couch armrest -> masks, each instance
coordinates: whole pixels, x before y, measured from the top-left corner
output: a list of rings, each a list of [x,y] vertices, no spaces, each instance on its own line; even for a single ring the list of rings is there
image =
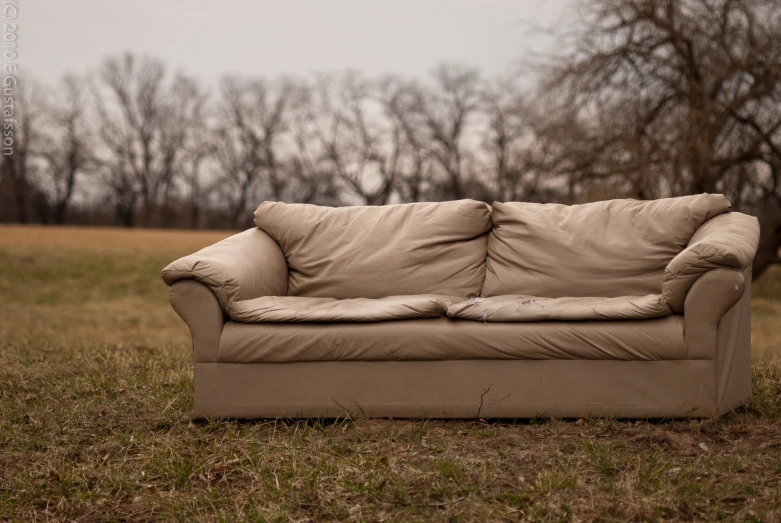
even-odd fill
[[[696,280],[685,298],[684,313],[684,329],[686,345],[688,350],[688,359],[717,359],[718,330],[721,320],[727,313],[743,296],[746,289],[744,275],[739,270],[720,268],[709,271]]]
[[[756,254],[759,242],[759,226],[757,218],[736,212],[732,212],[719,215],[705,222],[694,234],[687,247],[670,262],[665,270],[662,285],[662,294],[672,310],[677,313],[683,312],[687,294],[697,280],[706,273],[714,269],[724,268],[742,271],[750,267]]]
[[[193,350],[193,359],[195,363],[206,363],[217,362],[219,342],[225,320],[222,309],[213,292],[205,285],[193,279],[183,279],[172,283],[169,292],[169,300],[174,310],[185,322],[191,331]]]
[[[192,254],[176,260],[163,269],[161,275],[166,284],[171,285],[175,282],[185,279],[193,279],[207,286],[215,295],[223,311],[228,315],[232,302],[266,296],[283,296],[287,294],[287,266],[285,258],[278,244],[260,229],[254,228],[232,236]]]
[[[712,360],[716,373],[712,391],[719,406],[717,410],[720,414],[747,403],[751,395],[751,268],[741,271],[726,269],[717,269],[707,272],[695,282],[685,300],[684,325],[685,337],[689,359]]]

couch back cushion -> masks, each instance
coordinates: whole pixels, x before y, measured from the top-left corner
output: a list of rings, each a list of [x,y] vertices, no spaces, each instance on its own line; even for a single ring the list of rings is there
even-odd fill
[[[487,234],[491,227],[490,206],[470,199],[450,202],[332,208],[305,204],[287,204],[279,202],[263,202],[254,213],[255,224],[273,238],[281,247],[289,267],[288,295],[339,298],[380,298],[397,295],[436,294],[470,297],[479,295],[484,280]]]
[[[483,296],[522,294],[544,297],[610,297],[655,294],[660,292],[665,267],[686,246],[695,232],[706,220],[730,210],[730,202],[722,195],[701,194],[692,196],[647,201],[627,200],[613,200],[570,206],[555,204],[511,203],[494,203],[492,216],[493,228],[489,236],[486,277],[482,292]]]

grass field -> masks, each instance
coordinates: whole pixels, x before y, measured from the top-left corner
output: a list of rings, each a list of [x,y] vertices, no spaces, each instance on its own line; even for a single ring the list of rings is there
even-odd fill
[[[193,388],[188,330],[170,308],[159,271],[168,262],[224,237],[227,233],[61,228],[0,227],[0,521],[144,521],[435,520],[453,521],[528,520],[559,521],[696,520],[781,521],[781,273],[777,267],[754,285],[752,344],[754,348],[754,398],[750,406],[718,419],[656,422],[621,422],[613,420],[535,420],[515,423],[363,420],[278,422],[190,421]]]

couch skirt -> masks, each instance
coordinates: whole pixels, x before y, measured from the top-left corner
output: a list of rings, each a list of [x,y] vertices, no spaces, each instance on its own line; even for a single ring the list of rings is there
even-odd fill
[[[750,377],[736,386],[745,392],[733,397],[731,404],[717,401],[716,362],[710,360],[652,361],[568,360],[454,360],[450,361],[335,361],[279,363],[195,363],[195,418],[225,417],[242,418],[316,417],[489,418],[580,417],[591,416],[633,418],[706,417],[719,414],[744,402],[750,396]]]

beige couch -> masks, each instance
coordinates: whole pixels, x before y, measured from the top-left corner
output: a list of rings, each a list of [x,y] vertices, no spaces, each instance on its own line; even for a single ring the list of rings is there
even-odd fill
[[[723,195],[701,195],[652,201],[614,200],[576,206],[461,201],[368,207],[331,208],[265,201],[254,214],[256,227],[171,263],[162,273],[173,307],[192,331],[195,368],[195,417],[339,417],[347,415],[377,417],[509,418],[602,416],[633,417],[713,416],[743,404],[750,398],[750,267],[758,245],[759,229],[756,218],[732,211]]]

